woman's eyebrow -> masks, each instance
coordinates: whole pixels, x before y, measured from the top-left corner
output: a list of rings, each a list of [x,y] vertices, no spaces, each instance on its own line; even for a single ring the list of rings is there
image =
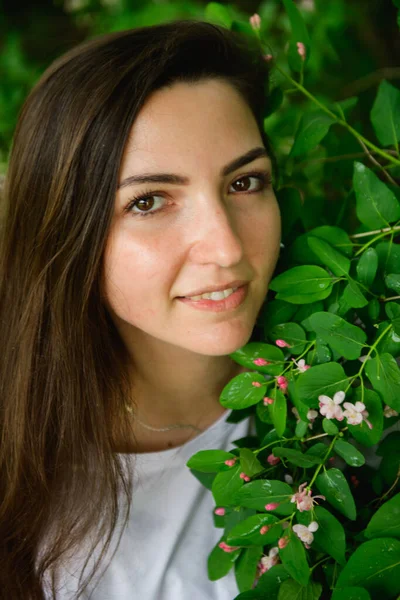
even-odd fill
[[[186,185],[190,182],[189,178],[181,175],[164,173],[135,175],[127,177],[118,185],[118,189],[135,184],[154,183],[164,183]],[[221,169],[221,176],[224,177],[260,157],[268,157],[267,150],[263,147],[255,147],[241,156],[233,160]]]

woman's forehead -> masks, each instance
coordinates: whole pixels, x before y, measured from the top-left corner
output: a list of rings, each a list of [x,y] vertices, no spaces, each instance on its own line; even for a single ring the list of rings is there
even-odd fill
[[[236,90],[227,82],[216,80],[207,80],[194,83],[185,83],[181,82],[155,92],[141,109],[132,127],[124,153],[123,167],[133,161],[139,168],[160,168],[164,165],[170,165],[174,160],[180,161],[184,158],[186,162],[210,159],[214,164],[220,155],[220,165],[251,149],[256,145],[262,145],[260,133],[254,117],[249,107]]]

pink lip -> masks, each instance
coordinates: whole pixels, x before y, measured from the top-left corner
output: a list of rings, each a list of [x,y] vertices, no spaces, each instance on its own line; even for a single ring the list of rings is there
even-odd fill
[[[187,298],[217,291],[220,291],[231,288],[238,288],[247,284],[249,281],[241,280],[234,280],[236,281],[229,282],[225,284],[210,286],[206,288],[198,289],[192,291],[179,298]]]
[[[215,301],[206,299],[194,300],[184,297],[179,297],[176,299],[195,309],[199,310],[215,312],[221,312],[229,310],[234,310],[242,304],[247,296],[248,290],[248,284],[246,284],[241,286],[234,292],[231,295],[224,299]]]

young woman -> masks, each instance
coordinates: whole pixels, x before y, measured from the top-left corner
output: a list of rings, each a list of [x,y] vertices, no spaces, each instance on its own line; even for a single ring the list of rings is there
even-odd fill
[[[241,370],[228,355],[248,342],[277,261],[280,242],[280,213],[271,183],[273,157],[262,125],[267,96],[268,66],[257,50],[239,35],[210,24],[196,21],[180,21],[100,37],[69,52],[48,69],[25,102],[16,130],[5,188],[5,207],[1,243],[1,432],[0,597],[9,600],[93,598],[97,600],[231,600],[238,593],[233,574],[216,582],[207,581],[207,555],[220,536],[213,526],[213,498],[190,472],[185,463],[194,452],[211,447],[232,448],[231,442],[251,432],[249,419],[236,424],[225,422],[228,414],[219,403],[220,391]]]

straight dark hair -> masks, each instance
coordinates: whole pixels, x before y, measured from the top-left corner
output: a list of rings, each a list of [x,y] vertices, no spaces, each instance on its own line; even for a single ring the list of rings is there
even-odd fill
[[[134,120],[151,93],[179,81],[194,82],[209,78],[223,78],[239,92],[252,110],[265,145],[271,154],[262,123],[268,94],[268,66],[260,54],[260,49],[242,36],[204,21],[183,20],[102,36],[76,47],[51,65],[31,92],[21,111],[14,138],[4,192],[2,230],[0,244],[0,346],[3,352],[0,367],[0,596],[7,600],[44,600],[45,581],[51,581],[51,595],[56,598],[56,573],[64,558],[74,552],[90,534],[93,544],[87,558],[100,542],[103,550],[86,580],[81,580],[76,599],[84,592],[108,550],[121,513],[126,527],[132,498],[132,473],[122,455],[113,452],[113,443],[131,429],[132,417],[124,408],[130,393],[128,353],[105,307],[103,291],[103,255],[112,218],[122,154]]]

